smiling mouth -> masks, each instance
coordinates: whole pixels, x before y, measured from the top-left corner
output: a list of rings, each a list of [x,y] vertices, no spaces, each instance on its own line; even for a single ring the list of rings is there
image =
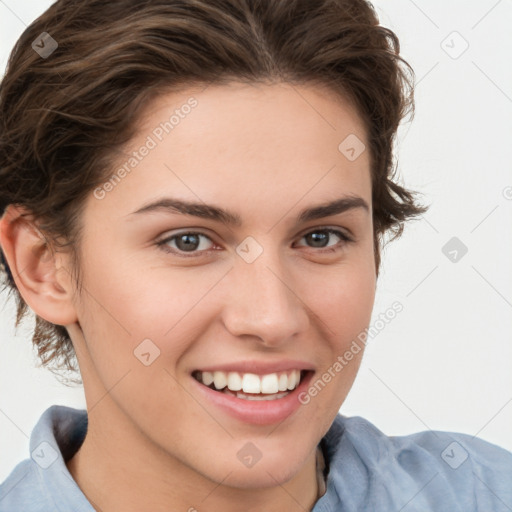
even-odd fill
[[[195,371],[191,374],[197,381],[215,391],[233,396],[245,400],[273,400],[283,398],[297,388],[304,377],[310,371],[297,369],[284,372],[280,372],[263,375],[259,375],[251,373],[229,372],[220,371],[208,372]]]

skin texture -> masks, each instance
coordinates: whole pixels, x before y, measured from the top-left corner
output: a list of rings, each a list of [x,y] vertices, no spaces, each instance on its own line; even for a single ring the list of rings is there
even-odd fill
[[[101,198],[91,193],[83,214],[82,269],[84,292],[76,295],[67,255],[59,252],[51,258],[35,251],[41,237],[30,222],[20,222],[18,209],[10,206],[2,220],[0,240],[19,289],[30,307],[47,321],[66,326],[72,338],[82,374],[89,416],[89,429],[83,446],[66,465],[89,500],[103,512],[153,510],[233,511],[237,510],[294,511],[311,510],[316,500],[315,449],[333,421],[356,376],[363,353],[362,349],[324,389],[284,421],[274,425],[250,425],[231,417],[200,396],[190,373],[197,368],[238,361],[276,362],[285,359],[305,360],[315,368],[314,382],[370,323],[376,283],[371,206],[370,160],[368,150],[351,162],[337,147],[351,133],[368,145],[364,125],[350,105],[317,86],[235,84],[194,88],[163,95],[149,105],[137,135],[119,161],[119,167],[152,136],[158,143],[136,166]],[[239,214],[243,225],[234,228],[218,221],[162,211],[143,214],[131,214],[149,202],[164,196],[212,204]],[[356,208],[330,217],[296,224],[297,214],[303,209],[345,196],[360,196],[370,209]],[[155,242],[188,230],[203,234],[192,258],[166,252]],[[160,142],[154,135],[154,130],[192,97],[198,102]],[[354,239],[347,243],[334,234],[325,243],[332,252],[304,236],[327,227],[339,229]],[[144,339],[151,339],[161,354],[147,367],[133,353]],[[263,456],[252,468],[244,467],[236,453],[248,442],[255,444]],[[250,235],[264,251],[249,264],[235,250]],[[188,255],[176,237],[167,247]]]

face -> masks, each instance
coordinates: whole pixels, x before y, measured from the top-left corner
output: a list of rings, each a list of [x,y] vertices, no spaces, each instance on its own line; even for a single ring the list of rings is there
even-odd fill
[[[364,125],[351,107],[321,88],[280,84],[255,86],[235,84],[191,89],[162,96],[150,104],[138,133],[113,171],[114,177],[90,194],[83,213],[82,270],[84,290],[75,307],[83,337],[74,336],[91,418],[125,422],[118,436],[128,435],[196,473],[218,482],[226,478],[233,487],[268,486],[291,479],[299,471],[331,424],[355,379],[363,350],[340,368],[336,364],[359,334],[368,326],[374,301],[375,284],[369,151],[360,151],[367,144]],[[341,144],[349,136],[355,151]],[[336,202],[330,210],[317,207]],[[196,203],[183,213],[184,203]]]

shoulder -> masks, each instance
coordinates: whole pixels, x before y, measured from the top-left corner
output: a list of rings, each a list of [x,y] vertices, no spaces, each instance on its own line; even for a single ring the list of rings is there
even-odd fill
[[[462,433],[433,430],[424,431],[402,436],[388,436],[369,421],[361,417],[346,417],[339,414],[334,422],[339,426],[337,430],[357,445],[364,441],[367,455],[377,457],[387,456],[402,456],[405,464],[408,454],[412,456],[411,462],[419,457],[428,457],[435,456],[435,460],[452,469],[462,466],[467,461],[484,465],[490,464],[494,467],[505,469],[511,469],[512,459],[512,453],[505,449],[475,436]]]
[[[87,426],[87,411],[61,406],[51,406],[41,416],[33,430],[30,439],[30,457],[17,464],[5,481],[0,484],[0,512],[43,512],[67,509],[77,512],[90,512],[94,510],[87,501],[66,467],[66,462],[80,446],[84,438]]]
[[[395,507],[401,508],[410,500],[414,501],[413,509],[457,512],[477,510],[510,511],[512,507],[512,453],[500,447],[476,437],[466,434],[431,430],[403,436],[388,436],[364,418],[338,415],[323,441],[329,462],[329,474],[333,487],[340,496],[360,506],[365,505],[368,509],[391,510]]]
[[[0,483],[0,512],[11,512],[22,511],[33,512],[53,509],[54,503],[48,500],[44,493],[39,480],[37,471],[33,464],[31,459],[26,459],[15,466],[4,482]]]

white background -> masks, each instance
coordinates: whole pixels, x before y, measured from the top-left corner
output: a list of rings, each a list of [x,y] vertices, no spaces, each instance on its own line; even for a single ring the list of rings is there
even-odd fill
[[[400,39],[403,55],[416,71],[416,118],[400,127],[398,142],[398,169],[407,186],[422,192],[431,208],[424,218],[409,224],[401,240],[393,242],[385,251],[374,312],[375,319],[395,301],[402,302],[404,310],[369,342],[359,375],[341,411],[344,415],[362,415],[388,435],[402,435],[430,429],[468,433],[512,450],[512,199],[512,160],[512,36],[512,3],[502,0],[380,0],[374,2],[382,23],[396,32]],[[5,293],[0,299],[0,481],[4,479],[17,462],[29,456],[28,437],[40,414],[53,403],[85,408],[82,388],[66,388],[47,370],[36,367],[37,359],[30,341],[33,322],[29,320],[14,334],[14,301],[4,304]],[[24,28],[52,3],[44,0],[0,0],[0,69],[3,74],[9,52]],[[468,253],[455,264],[442,253],[442,247],[455,235],[468,247]],[[470,46],[457,58],[465,43],[461,36]]]

